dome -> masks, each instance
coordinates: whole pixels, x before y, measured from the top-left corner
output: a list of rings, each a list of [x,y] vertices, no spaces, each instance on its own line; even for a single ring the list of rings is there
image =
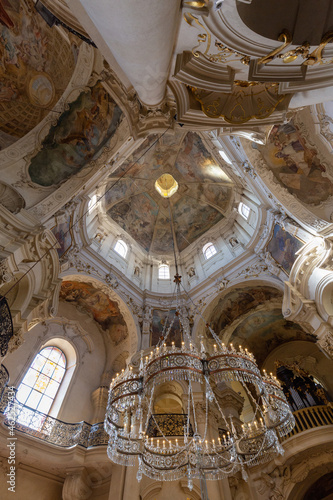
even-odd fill
[[[133,154],[114,172],[110,175],[110,180],[106,187],[105,208],[108,217],[130,236],[147,252],[154,254],[167,254],[173,252],[173,240],[170,220],[173,221],[177,249],[180,253],[213,227],[223,221],[230,210],[233,191],[233,183],[225,173],[219,162],[208,149],[200,135],[194,132],[180,133],[173,135],[166,135],[156,143],[156,135],[149,136]],[[143,152],[147,150],[151,149],[141,158]]]

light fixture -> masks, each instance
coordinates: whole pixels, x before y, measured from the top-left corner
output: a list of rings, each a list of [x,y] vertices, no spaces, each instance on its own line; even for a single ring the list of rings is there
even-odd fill
[[[142,353],[139,366],[131,365],[113,380],[111,384],[104,429],[110,436],[107,453],[110,459],[117,464],[132,466],[138,461],[137,479],[141,480],[142,474],[159,481],[176,480],[185,476],[191,490],[194,478],[200,479],[203,500],[207,498],[205,479],[219,479],[241,471],[243,478],[247,479],[246,468],[268,461],[275,455],[284,451],[278,439],[291,431],[295,424],[293,416],[278,380],[272,376],[262,376],[251,353],[241,348],[237,351],[231,344],[227,348],[211,328],[207,327],[215,342],[212,353],[207,353],[202,340],[198,350],[190,336],[189,321],[180,302],[180,288],[181,278],[177,273],[175,280],[178,291],[177,314],[182,327],[184,341],[180,348],[166,345],[172,322],[168,327],[164,338],[148,353]],[[153,409],[154,397],[159,386],[170,381],[186,382],[187,388],[187,413],[184,417],[183,435],[179,438],[172,437],[162,429],[154,415]],[[216,393],[216,385],[222,382],[238,382],[242,385],[254,408],[254,417],[240,428],[234,418],[226,415]],[[209,415],[212,411],[218,417],[226,433],[208,439]],[[205,422],[198,421],[194,399],[194,385],[197,389],[199,383],[201,387],[203,405],[205,409]],[[148,427],[153,421],[161,438],[148,436]]]
[[[143,474],[157,481],[177,480],[187,476],[189,490],[193,488],[193,479],[200,479],[201,500],[208,500],[206,481],[220,479],[241,472],[244,480],[248,477],[246,468],[266,462],[283,451],[279,438],[289,433],[296,423],[285,396],[276,377],[261,374],[251,353],[241,347],[237,351],[232,344],[225,346],[210,325],[206,323],[207,337],[211,334],[214,344],[211,348],[204,345],[203,337],[198,348],[191,336],[190,322],[181,291],[181,279],[175,254],[176,313],[170,323],[166,323],[158,344],[149,350],[133,357],[130,365],[111,382],[104,428],[110,437],[107,452],[110,459],[115,463],[126,466],[138,465],[137,480],[141,480]],[[178,382],[183,385],[186,412],[182,417],[183,432],[178,436],[161,425],[160,419],[154,416],[154,399],[161,385],[172,381]],[[229,384],[240,383],[253,408],[253,418],[242,426],[240,420],[224,409],[218,390],[221,383]],[[177,316],[180,322],[183,338],[180,348],[173,342],[168,346],[168,338]],[[209,417],[213,413],[218,420],[223,433],[209,425]],[[205,417],[199,419],[197,414],[198,392],[201,400],[200,405]],[[158,437],[148,434],[153,425],[158,432]],[[169,200],[171,230],[174,235],[171,205]]]

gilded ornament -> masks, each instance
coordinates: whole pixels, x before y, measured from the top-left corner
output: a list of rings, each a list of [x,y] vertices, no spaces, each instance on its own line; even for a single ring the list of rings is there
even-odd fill
[[[269,54],[260,59],[259,58],[258,64],[266,64],[270,62],[283,50],[289,45],[292,43],[292,36],[288,30],[283,30],[281,34],[279,35],[278,40],[283,42],[283,44],[279,47],[270,52]]]
[[[265,65],[273,61],[276,57],[283,60],[284,63],[288,64],[294,62],[299,57],[303,58],[302,66],[310,66],[318,64],[329,64],[333,63],[333,59],[326,60],[322,59],[322,54],[327,44],[333,41],[333,31],[327,31],[322,38],[320,45],[310,53],[310,43],[306,41],[301,45],[296,47],[296,48],[283,53],[282,51],[289,45],[292,43],[292,37],[288,30],[283,30],[283,32],[279,35],[278,40],[284,42],[281,46],[275,49],[267,55],[258,60],[258,64]]]

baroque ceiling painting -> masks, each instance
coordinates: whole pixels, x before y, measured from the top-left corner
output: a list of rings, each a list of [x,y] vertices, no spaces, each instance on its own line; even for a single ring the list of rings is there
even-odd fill
[[[71,220],[71,216],[69,215],[66,221],[61,222],[54,227],[52,231],[57,240],[59,244],[57,251],[59,258],[60,258],[68,251],[72,244],[72,230],[71,228],[72,224]]]
[[[296,253],[303,247],[304,243],[303,242],[286,231],[282,229],[281,225],[275,224],[272,237],[268,244],[267,249],[271,254],[272,256],[281,266],[288,274],[290,274],[291,268],[297,257]]]
[[[309,205],[317,205],[324,201],[333,194],[333,184],[325,174],[326,168],[321,162],[318,156],[318,152],[313,146],[309,146],[295,123],[291,120],[288,124],[274,125],[268,138],[267,145],[262,147],[258,146],[253,143],[253,147],[259,148],[269,168],[281,185],[283,185],[290,193],[294,195],[302,202]]]
[[[270,287],[260,287],[235,289],[230,292],[220,299],[213,311],[210,318],[210,323],[215,332],[217,333],[221,332],[241,316],[260,305],[272,301],[282,301],[282,293],[277,289]]]
[[[75,62],[70,44],[64,39],[58,31],[50,28],[41,16],[37,15],[33,0],[3,0],[1,4],[2,8],[2,21],[0,25],[0,47],[1,53],[0,76],[0,149],[5,148],[26,134],[42,120],[63,93],[69,82],[73,71]]]
[[[42,186],[48,186],[57,185],[66,180],[73,175],[81,171],[91,160],[96,159],[104,147],[116,132],[122,117],[122,111],[103,87],[100,82],[93,87],[81,93],[77,99],[69,105],[69,109],[61,115],[56,125],[52,126],[42,145],[42,149],[32,158],[29,168],[29,174],[33,182]]]
[[[254,312],[244,319],[236,328],[233,332],[229,340],[236,346],[240,345],[253,353],[260,368],[268,355],[277,347],[284,343],[296,340],[314,342],[316,340],[314,336],[306,332],[297,324],[284,319],[281,313],[281,308],[268,311],[262,310]]]
[[[172,322],[172,324],[170,332],[168,336],[166,344],[171,345],[173,341],[176,347],[180,347],[182,338],[181,335],[181,328],[178,316],[175,316],[176,310],[174,309],[167,311],[166,310],[154,309],[152,315],[151,338],[151,345],[156,346],[160,340],[161,336],[165,336],[167,330],[170,326]]]
[[[18,213],[21,209],[25,207],[25,201],[23,197],[14,189],[10,186],[0,181],[0,203],[8,210],[13,213]]]
[[[170,211],[175,222],[176,240],[179,252],[183,250],[219,222],[223,220],[231,202],[233,184],[209,151],[198,134],[191,132],[186,134],[165,135],[155,146],[156,136],[149,137],[132,156],[132,157],[110,176],[112,180],[106,189],[105,205],[109,217],[138,242],[147,252],[170,253],[173,249],[173,240],[169,221]],[[166,173],[172,176],[178,184],[178,191],[167,199],[162,197],[154,187],[157,180]],[[109,187],[133,164],[129,174],[131,179],[125,177],[108,191]],[[152,148],[140,159],[141,153],[150,147]]]
[[[111,340],[116,346],[128,337],[128,330],[122,315],[120,312],[118,304],[107,297],[105,293],[95,288],[92,284],[72,281],[64,281],[61,286],[60,299],[70,303],[79,309],[89,314],[98,324],[103,331],[109,334]]]
[[[0,500],[8,498],[8,491],[15,492],[14,499],[115,500],[222,500],[301,500],[329,499],[333,485],[333,0],[33,0],[0,0],[0,469],[9,481],[0,481]],[[8,426],[17,437],[16,464],[8,466]]]

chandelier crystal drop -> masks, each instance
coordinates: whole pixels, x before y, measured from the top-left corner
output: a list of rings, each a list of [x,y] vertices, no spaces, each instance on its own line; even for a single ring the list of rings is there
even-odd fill
[[[193,485],[193,479],[214,480],[241,472],[243,479],[247,479],[246,468],[267,462],[276,455],[284,453],[279,438],[289,433],[296,424],[279,382],[274,376],[260,373],[253,355],[245,349],[235,349],[232,344],[225,346],[210,326],[206,325],[215,342],[211,353],[206,352],[202,339],[198,348],[190,337],[190,322],[180,298],[180,277],[177,273],[175,280],[177,291],[177,315],[180,321],[184,340],[179,347],[166,344],[173,322],[166,329],[157,346],[145,353],[141,352],[140,362],[134,362],[111,382],[104,429],[110,436],[107,453],[112,462],[130,467],[138,463],[137,480],[141,480],[143,474],[154,480],[165,481],[187,478],[189,490]],[[165,430],[154,413],[154,398],[161,384],[173,381],[180,382],[184,388],[187,413],[183,415],[183,434],[176,437]],[[223,383],[229,385],[234,382],[240,383],[249,399],[253,410],[253,417],[249,422],[239,425],[239,421],[226,413],[219,400],[217,387]],[[205,418],[198,418],[198,407],[194,399],[199,387],[202,393],[201,409]],[[211,428],[208,420],[214,414],[223,429],[223,434]],[[149,426],[153,423],[160,437],[149,437]]]

